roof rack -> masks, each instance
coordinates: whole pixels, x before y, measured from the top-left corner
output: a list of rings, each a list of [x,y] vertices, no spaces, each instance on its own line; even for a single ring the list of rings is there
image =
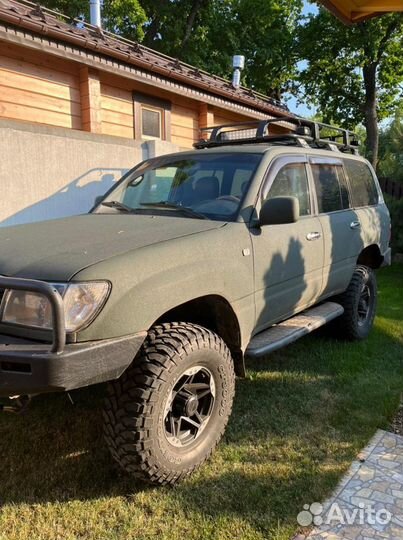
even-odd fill
[[[340,152],[358,154],[359,140],[354,132],[338,127],[315,121],[296,117],[281,117],[258,121],[251,121],[205,128],[201,129],[203,133],[210,132],[209,139],[202,139],[193,146],[198,149],[222,146],[261,143],[269,143],[275,145],[291,145],[307,148],[320,148]],[[274,124],[282,122],[291,124],[289,133],[275,134],[270,133],[270,127]]]

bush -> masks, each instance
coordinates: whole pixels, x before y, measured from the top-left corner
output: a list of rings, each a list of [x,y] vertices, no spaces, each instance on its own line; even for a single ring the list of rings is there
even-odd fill
[[[391,215],[392,225],[392,247],[393,253],[403,253],[403,199],[397,200],[391,197],[385,196],[385,199]]]

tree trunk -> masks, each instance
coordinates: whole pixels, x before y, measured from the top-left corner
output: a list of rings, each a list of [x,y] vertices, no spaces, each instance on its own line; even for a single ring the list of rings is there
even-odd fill
[[[155,45],[154,41],[156,38],[159,32],[160,28],[160,21],[159,16],[155,14],[152,18],[151,22],[149,25],[144,37],[143,43],[147,46],[155,49]]]
[[[193,29],[194,23],[199,10],[203,7],[204,4],[207,4],[208,0],[193,0],[191,10],[187,18],[184,36],[181,45],[182,50],[186,45],[189,39],[190,39],[191,33]]]
[[[282,93],[281,88],[277,87],[278,88],[268,88],[266,92],[267,96],[272,98],[280,102],[282,101]]]
[[[377,100],[376,77],[378,64],[374,62],[363,67],[363,74],[365,90],[365,102],[364,107],[365,121],[365,125],[367,136],[367,141],[368,159],[376,170],[378,162],[379,140],[378,115],[377,112]]]

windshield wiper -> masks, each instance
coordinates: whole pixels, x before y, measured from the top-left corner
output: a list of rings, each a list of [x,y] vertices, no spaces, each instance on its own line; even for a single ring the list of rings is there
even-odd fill
[[[117,209],[128,213],[132,213],[133,209],[126,205],[118,201],[112,200],[114,201],[109,201],[101,202],[101,205],[104,206]]]
[[[158,202],[149,202],[141,203],[140,202],[141,206],[146,206],[160,208],[166,208],[176,210],[190,217],[201,219],[208,219],[208,217],[188,207],[183,206],[167,201],[160,201]]]

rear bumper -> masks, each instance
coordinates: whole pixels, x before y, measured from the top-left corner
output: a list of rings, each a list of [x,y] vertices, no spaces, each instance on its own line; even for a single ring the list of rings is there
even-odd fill
[[[7,397],[15,395],[44,393],[49,392],[66,391],[118,378],[130,364],[144,341],[146,332],[118,338],[98,341],[65,345],[63,351],[59,353],[51,351],[49,345],[8,336],[0,335],[0,397]]]

